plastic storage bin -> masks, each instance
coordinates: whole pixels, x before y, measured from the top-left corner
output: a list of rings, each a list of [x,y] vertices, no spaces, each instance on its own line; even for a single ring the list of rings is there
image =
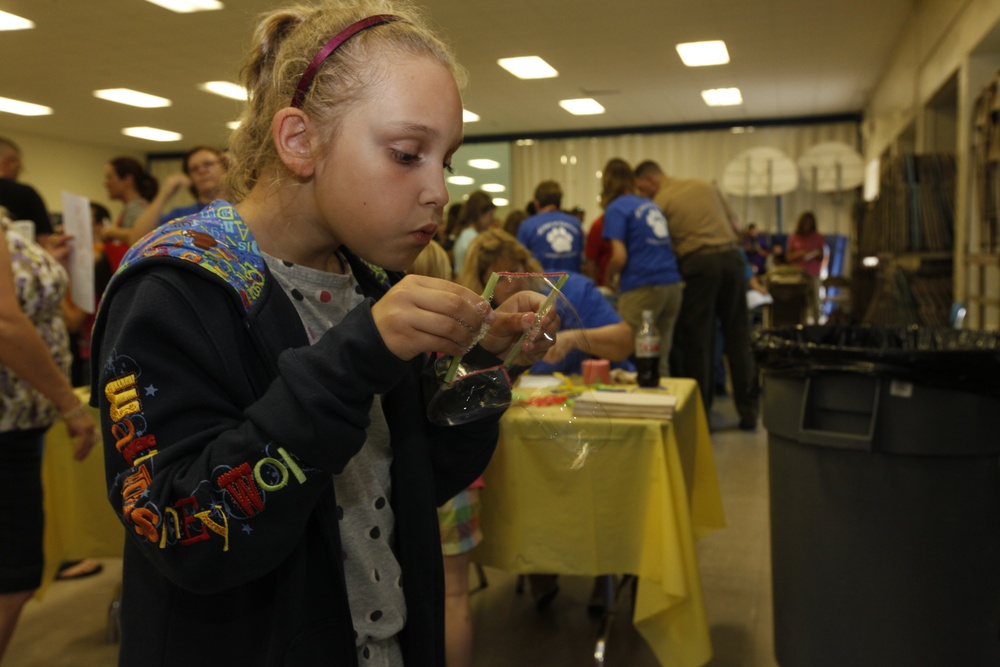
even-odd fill
[[[757,332],[752,345],[763,373],[763,420],[768,436],[775,656],[782,667],[1000,666],[1000,338],[993,334],[943,330],[806,327]]]

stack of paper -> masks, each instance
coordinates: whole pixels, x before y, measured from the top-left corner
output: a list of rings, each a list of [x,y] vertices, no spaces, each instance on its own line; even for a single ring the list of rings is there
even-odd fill
[[[627,391],[586,391],[575,400],[573,411],[574,417],[596,417],[605,416],[609,417],[671,419],[677,401],[677,397],[661,391],[649,392]]]

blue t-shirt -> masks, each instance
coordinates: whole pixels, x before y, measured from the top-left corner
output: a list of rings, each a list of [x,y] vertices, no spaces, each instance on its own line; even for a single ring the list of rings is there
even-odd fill
[[[165,224],[179,218],[185,217],[198,213],[209,205],[206,203],[199,203],[197,202],[186,206],[178,207],[161,216],[159,223],[161,225]]]
[[[581,268],[584,243],[584,237],[580,220],[562,211],[548,211],[525,219],[518,229],[517,240],[529,249],[534,257],[538,260],[546,271],[570,271],[579,272]]]
[[[614,308],[597,288],[593,281],[580,273],[567,272],[567,279],[560,291],[576,312],[570,311],[562,299],[556,300],[557,310],[562,322],[562,329],[580,328],[589,329],[619,323],[622,319]],[[551,374],[557,372],[569,374],[582,374],[582,362],[591,357],[584,350],[574,350],[556,364],[538,362],[531,367],[531,372],[535,374]],[[612,362],[613,367],[634,371],[634,367],[627,359],[621,362]]]
[[[621,272],[619,290],[623,292],[649,285],[667,285],[682,281],[672,247],[666,216],[652,200],[636,195],[627,194],[618,197],[607,206],[604,216],[603,235],[605,239],[622,241],[629,256]]]

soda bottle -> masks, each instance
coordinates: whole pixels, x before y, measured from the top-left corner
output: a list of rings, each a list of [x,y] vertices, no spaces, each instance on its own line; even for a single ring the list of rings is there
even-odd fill
[[[637,372],[637,382],[640,387],[659,387],[660,341],[660,335],[654,323],[654,313],[650,310],[644,310],[642,314],[643,321],[636,335],[634,352],[636,360]]]

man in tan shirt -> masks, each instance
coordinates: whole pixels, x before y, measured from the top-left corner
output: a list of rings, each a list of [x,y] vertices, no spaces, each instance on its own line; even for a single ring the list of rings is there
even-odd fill
[[[716,186],[703,180],[668,178],[656,162],[644,161],[635,169],[637,188],[641,194],[654,200],[665,213],[673,246],[685,284],[681,310],[677,321],[671,359],[672,375],[697,379],[706,409],[710,408],[714,392],[715,346],[717,322],[721,324],[725,352],[733,386],[733,399],[740,417],[740,428],[750,430],[756,428],[758,413],[758,395],[756,371],[751,355],[748,311],[746,303],[747,263],[732,224],[732,213]]]

